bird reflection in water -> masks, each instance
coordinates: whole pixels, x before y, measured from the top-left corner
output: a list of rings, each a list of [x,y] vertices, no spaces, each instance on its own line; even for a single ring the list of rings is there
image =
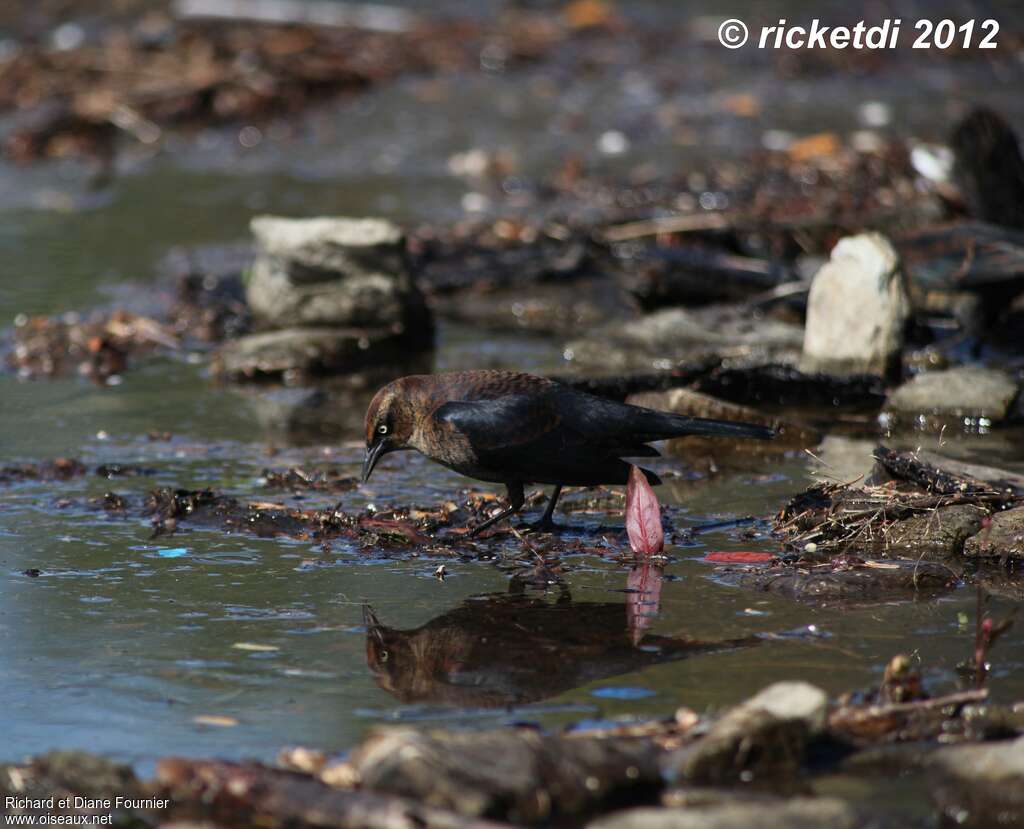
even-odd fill
[[[508,593],[476,596],[417,628],[403,631],[385,626],[370,606],[363,607],[367,633],[367,662],[379,686],[404,703],[425,703],[469,707],[500,707],[532,703],[553,697],[573,688],[654,665],[702,654],[750,646],[762,641],[757,636],[706,642],[682,636],[665,636],[647,632],[659,604],[662,567],[649,563],[636,563],[628,577],[627,602],[575,602],[564,584],[555,599],[527,592],[523,581],[514,579]]]

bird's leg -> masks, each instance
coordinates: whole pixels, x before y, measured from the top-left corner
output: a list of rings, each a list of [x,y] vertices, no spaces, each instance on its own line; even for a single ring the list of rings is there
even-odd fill
[[[497,514],[487,519],[470,531],[469,537],[474,537],[484,530],[496,523],[505,519],[518,512],[522,507],[525,502],[525,498],[522,483],[510,483],[505,485],[508,492],[509,506]]]
[[[562,485],[556,485],[548,501],[545,511],[539,521],[529,525],[529,530],[540,532],[551,532],[557,529],[557,525],[553,522],[552,518],[555,507],[561,493]]]

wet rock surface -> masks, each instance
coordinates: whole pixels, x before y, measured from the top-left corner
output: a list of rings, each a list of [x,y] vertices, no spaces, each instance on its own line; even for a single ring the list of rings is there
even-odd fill
[[[233,380],[275,380],[344,375],[375,367],[388,371],[384,366],[402,364],[408,356],[405,339],[386,329],[312,327],[284,329],[253,334],[231,341],[220,348],[213,361],[214,372]],[[363,377],[356,381],[365,384]]]
[[[532,825],[560,818],[583,815],[611,802],[640,801],[651,798],[663,785],[655,758],[642,741],[609,741],[584,737],[573,738],[546,736],[526,730],[460,735],[451,733],[396,729],[373,736],[360,747],[349,760],[364,789],[407,797],[466,815],[504,819],[514,823]]]
[[[985,528],[965,541],[964,554],[971,557],[1005,559],[1011,557],[1024,558],[1024,507],[1017,507],[1013,509],[994,513],[986,523]]]
[[[979,745],[959,746],[942,749],[932,754],[926,762],[934,798],[944,814],[953,816],[958,825],[974,827],[1017,824],[1024,820],[1024,737]]]
[[[795,798],[788,800],[776,799],[753,803],[738,802],[683,809],[639,809],[617,813],[589,823],[589,829],[746,829],[752,825],[769,829],[818,829],[825,826],[841,829],[909,829],[915,824],[897,819],[880,817],[861,807],[833,798]]]
[[[703,737],[668,756],[663,763],[670,780],[681,780],[704,785],[720,785],[755,779],[759,785],[774,779],[792,780],[802,764],[808,741],[824,729],[827,700],[825,693],[808,683],[782,682],[768,687],[718,720]]]
[[[974,367],[959,367],[946,370],[921,373],[891,392],[886,401],[886,411],[898,417],[912,420],[919,417],[941,421],[945,419],[998,422],[1020,416],[1017,404],[1019,396],[1019,383],[1004,371]]]

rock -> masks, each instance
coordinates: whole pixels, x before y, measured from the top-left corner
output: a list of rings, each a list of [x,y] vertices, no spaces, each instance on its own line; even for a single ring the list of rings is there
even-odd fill
[[[342,374],[372,369],[376,372],[387,372],[387,366],[402,365],[409,355],[403,339],[387,331],[343,328],[294,328],[248,335],[226,343],[216,354],[213,365],[215,373],[233,380],[274,380]]]
[[[740,709],[765,711],[782,721],[798,721],[805,725],[809,736],[816,736],[824,730],[828,700],[825,692],[809,683],[801,681],[780,681],[769,686],[739,706]]]
[[[289,219],[262,215],[253,219],[250,226],[257,240],[259,253],[247,277],[246,296],[255,319],[262,328],[315,327],[386,327],[397,333],[427,339],[432,325],[422,296],[414,283],[405,255],[403,234],[399,228],[387,220],[339,218]]]
[[[745,702],[731,709],[714,723],[706,735],[670,754],[663,765],[669,778],[702,785],[719,785],[731,782],[756,780],[760,781],[793,778],[799,770],[808,740],[824,729],[827,706],[827,695],[816,687],[803,682],[780,682],[770,686]]]
[[[900,819],[871,814],[840,799],[825,797],[819,798],[800,797],[787,800],[777,799],[773,802],[746,802],[738,797],[736,802],[713,806],[659,809],[655,808],[641,808],[613,813],[587,824],[587,829],[752,829],[824,829],[897,829],[914,825]]]
[[[407,286],[391,275],[380,273],[351,276],[333,281],[295,282],[273,261],[261,256],[252,266],[246,293],[250,308],[262,326],[273,328],[334,325],[345,326],[394,326],[400,331],[405,323]]]
[[[930,777],[933,795],[942,813],[955,817],[956,825],[968,827],[1017,826],[1024,824],[1024,736],[1015,740],[976,745],[966,745],[942,748],[932,754],[926,764]]]
[[[963,504],[943,507],[906,518],[887,527],[877,540],[877,548],[897,556],[927,560],[943,560],[957,557],[964,552],[966,542],[980,530],[988,511],[980,506]]]
[[[399,274],[404,271],[404,238],[402,230],[388,220],[373,218],[345,218],[325,217],[306,219],[296,219],[263,215],[252,218],[250,226],[262,253],[280,262],[293,282],[315,282],[335,279],[338,275],[357,276],[378,273]]]
[[[796,356],[802,340],[802,331],[799,326],[769,318],[759,318],[735,306],[709,306],[698,311],[676,308],[659,311],[625,323],[614,323],[599,330],[595,335],[570,342],[565,349],[566,357],[581,366],[599,368],[605,372],[646,369],[684,360],[694,361],[713,356],[745,357],[754,354],[775,359]]]
[[[499,829],[500,825],[480,820],[467,820],[449,812],[441,812],[423,804],[368,792],[331,786],[314,776],[252,762],[237,762],[163,757],[157,762],[155,778],[148,786],[148,796],[161,798],[167,805],[159,825],[167,828],[177,821],[202,821],[201,827],[263,827],[267,829],[425,829]],[[347,782],[336,767],[331,775],[340,782]],[[153,825],[155,820],[138,820],[129,825]]]
[[[993,513],[989,526],[967,540],[964,546],[964,554],[971,557],[985,558],[1024,557],[1024,507],[1018,507],[1014,509]]]
[[[843,238],[833,248],[829,262],[815,275],[808,298],[807,320],[800,366],[803,371],[825,371],[838,374],[870,373],[883,376],[894,366],[902,350],[904,326],[909,315],[910,308],[896,252],[885,237],[873,233]]]
[[[920,423],[922,417],[934,426],[946,420],[1003,421],[1018,414],[1015,406],[1019,396],[1019,387],[1012,377],[1003,371],[972,366],[965,366],[945,370],[919,374],[890,393],[885,404],[886,412],[898,419],[911,418]]]
[[[349,761],[358,774],[363,791],[404,796],[431,807],[448,809],[463,815],[507,820],[518,824],[546,823],[554,819],[571,820],[604,804],[645,801],[655,795],[663,786],[654,752],[647,741],[555,736],[524,729],[471,733],[434,731],[426,732],[408,728],[392,728],[376,732],[353,752]]]

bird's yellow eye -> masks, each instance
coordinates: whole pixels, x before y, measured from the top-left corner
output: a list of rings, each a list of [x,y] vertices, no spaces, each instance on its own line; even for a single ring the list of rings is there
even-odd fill
[[[389,430],[388,426],[385,424],[380,424],[377,428],[377,432],[382,435],[386,435]]]

